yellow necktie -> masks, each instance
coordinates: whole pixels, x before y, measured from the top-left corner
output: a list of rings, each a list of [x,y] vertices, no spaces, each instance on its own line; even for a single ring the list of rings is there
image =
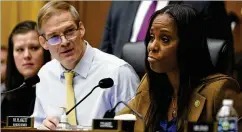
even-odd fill
[[[75,104],[75,96],[73,86],[72,84],[73,80],[74,72],[65,72],[64,74],[66,82],[66,94],[67,92],[66,99],[67,102],[65,103],[67,104],[66,111],[69,111]],[[76,118],[76,112],[74,108],[67,116],[68,118],[68,122],[72,125],[77,125]]]

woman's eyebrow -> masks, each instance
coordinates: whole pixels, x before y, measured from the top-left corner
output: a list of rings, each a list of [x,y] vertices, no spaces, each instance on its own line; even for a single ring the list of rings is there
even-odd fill
[[[167,29],[163,28],[165,29],[160,29],[160,32],[162,33],[166,32],[164,33],[171,33],[171,31]]]

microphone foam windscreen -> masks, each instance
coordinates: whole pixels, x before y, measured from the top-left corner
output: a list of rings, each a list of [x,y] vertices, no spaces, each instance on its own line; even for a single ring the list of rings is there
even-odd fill
[[[113,80],[114,79],[109,78],[105,78],[99,81],[99,87],[102,88],[108,88],[112,87],[114,83]]]
[[[40,79],[38,75],[35,75],[35,76],[28,78],[24,81],[26,84],[26,85],[31,86],[35,85],[36,83],[40,82]]]

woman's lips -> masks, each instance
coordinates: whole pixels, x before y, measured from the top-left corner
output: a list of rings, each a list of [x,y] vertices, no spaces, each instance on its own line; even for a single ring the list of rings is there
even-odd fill
[[[27,63],[23,64],[23,67],[27,68],[30,67],[31,67],[35,64],[31,63]]]
[[[147,60],[150,62],[155,62],[159,60],[151,56],[148,56]]]

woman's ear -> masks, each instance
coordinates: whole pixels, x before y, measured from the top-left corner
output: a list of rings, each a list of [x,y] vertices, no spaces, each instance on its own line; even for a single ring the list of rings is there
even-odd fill
[[[50,49],[49,48],[47,43],[46,42],[45,38],[43,36],[39,36],[39,41],[42,47],[46,50]]]
[[[83,38],[85,34],[85,30],[84,26],[82,22],[79,22],[79,27],[80,31],[79,29],[81,36],[81,38]]]

